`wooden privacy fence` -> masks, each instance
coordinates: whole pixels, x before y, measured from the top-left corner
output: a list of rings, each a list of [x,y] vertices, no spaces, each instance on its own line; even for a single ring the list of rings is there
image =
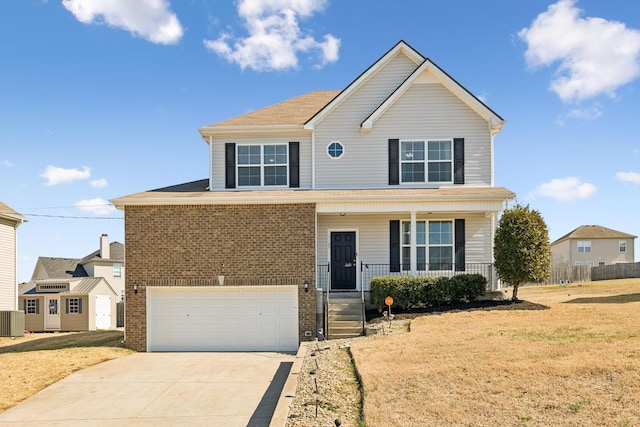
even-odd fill
[[[550,279],[544,284],[565,284],[575,282],[584,282],[591,281],[591,270],[592,268],[586,265],[577,266],[562,268],[556,268],[552,269]]]
[[[627,278],[640,278],[640,262],[635,263],[623,263],[607,265],[595,267],[591,268],[591,280],[595,281],[600,280],[622,279]]]

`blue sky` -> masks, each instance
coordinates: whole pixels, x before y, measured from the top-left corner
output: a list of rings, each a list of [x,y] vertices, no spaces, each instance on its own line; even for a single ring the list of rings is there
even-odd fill
[[[208,177],[207,144],[199,137],[198,128],[314,90],[342,89],[402,38],[436,63],[508,121],[495,141],[495,183],[515,191],[518,201],[540,211],[548,225],[552,241],[582,224],[597,224],[640,236],[640,2],[625,0],[484,0],[407,0],[400,2],[361,0],[17,0],[4,2],[0,20],[0,199],[30,219],[18,229],[18,281],[29,280],[38,256],[81,257],[98,248],[100,234],[107,233],[112,240],[124,241],[123,214],[108,204],[110,198]]]

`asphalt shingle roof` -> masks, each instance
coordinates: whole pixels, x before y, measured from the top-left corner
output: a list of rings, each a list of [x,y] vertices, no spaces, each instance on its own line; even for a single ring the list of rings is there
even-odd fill
[[[637,236],[615,230],[598,225],[582,225],[561,237],[551,244],[555,244],[568,239],[600,239],[623,238],[636,238]]]

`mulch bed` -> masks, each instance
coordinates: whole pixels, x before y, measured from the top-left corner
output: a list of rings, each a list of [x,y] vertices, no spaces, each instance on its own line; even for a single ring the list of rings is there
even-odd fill
[[[467,303],[433,307],[416,308],[408,310],[394,310],[392,306],[392,313],[395,320],[407,320],[426,315],[435,315],[445,313],[452,313],[466,311],[484,311],[507,310],[546,310],[550,307],[540,304],[534,303],[524,300],[513,301],[511,300],[483,300],[481,301],[475,301]],[[366,311],[367,323],[374,323],[387,321],[382,312],[375,309]]]

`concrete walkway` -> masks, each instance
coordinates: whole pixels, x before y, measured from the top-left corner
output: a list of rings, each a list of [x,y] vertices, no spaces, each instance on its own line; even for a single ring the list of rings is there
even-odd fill
[[[75,373],[45,389],[16,406],[0,414],[0,426],[28,426],[36,425],[59,426],[244,426],[269,426],[286,380],[297,357],[292,354],[270,353],[138,353],[103,363]],[[290,378],[289,385],[296,381]]]

